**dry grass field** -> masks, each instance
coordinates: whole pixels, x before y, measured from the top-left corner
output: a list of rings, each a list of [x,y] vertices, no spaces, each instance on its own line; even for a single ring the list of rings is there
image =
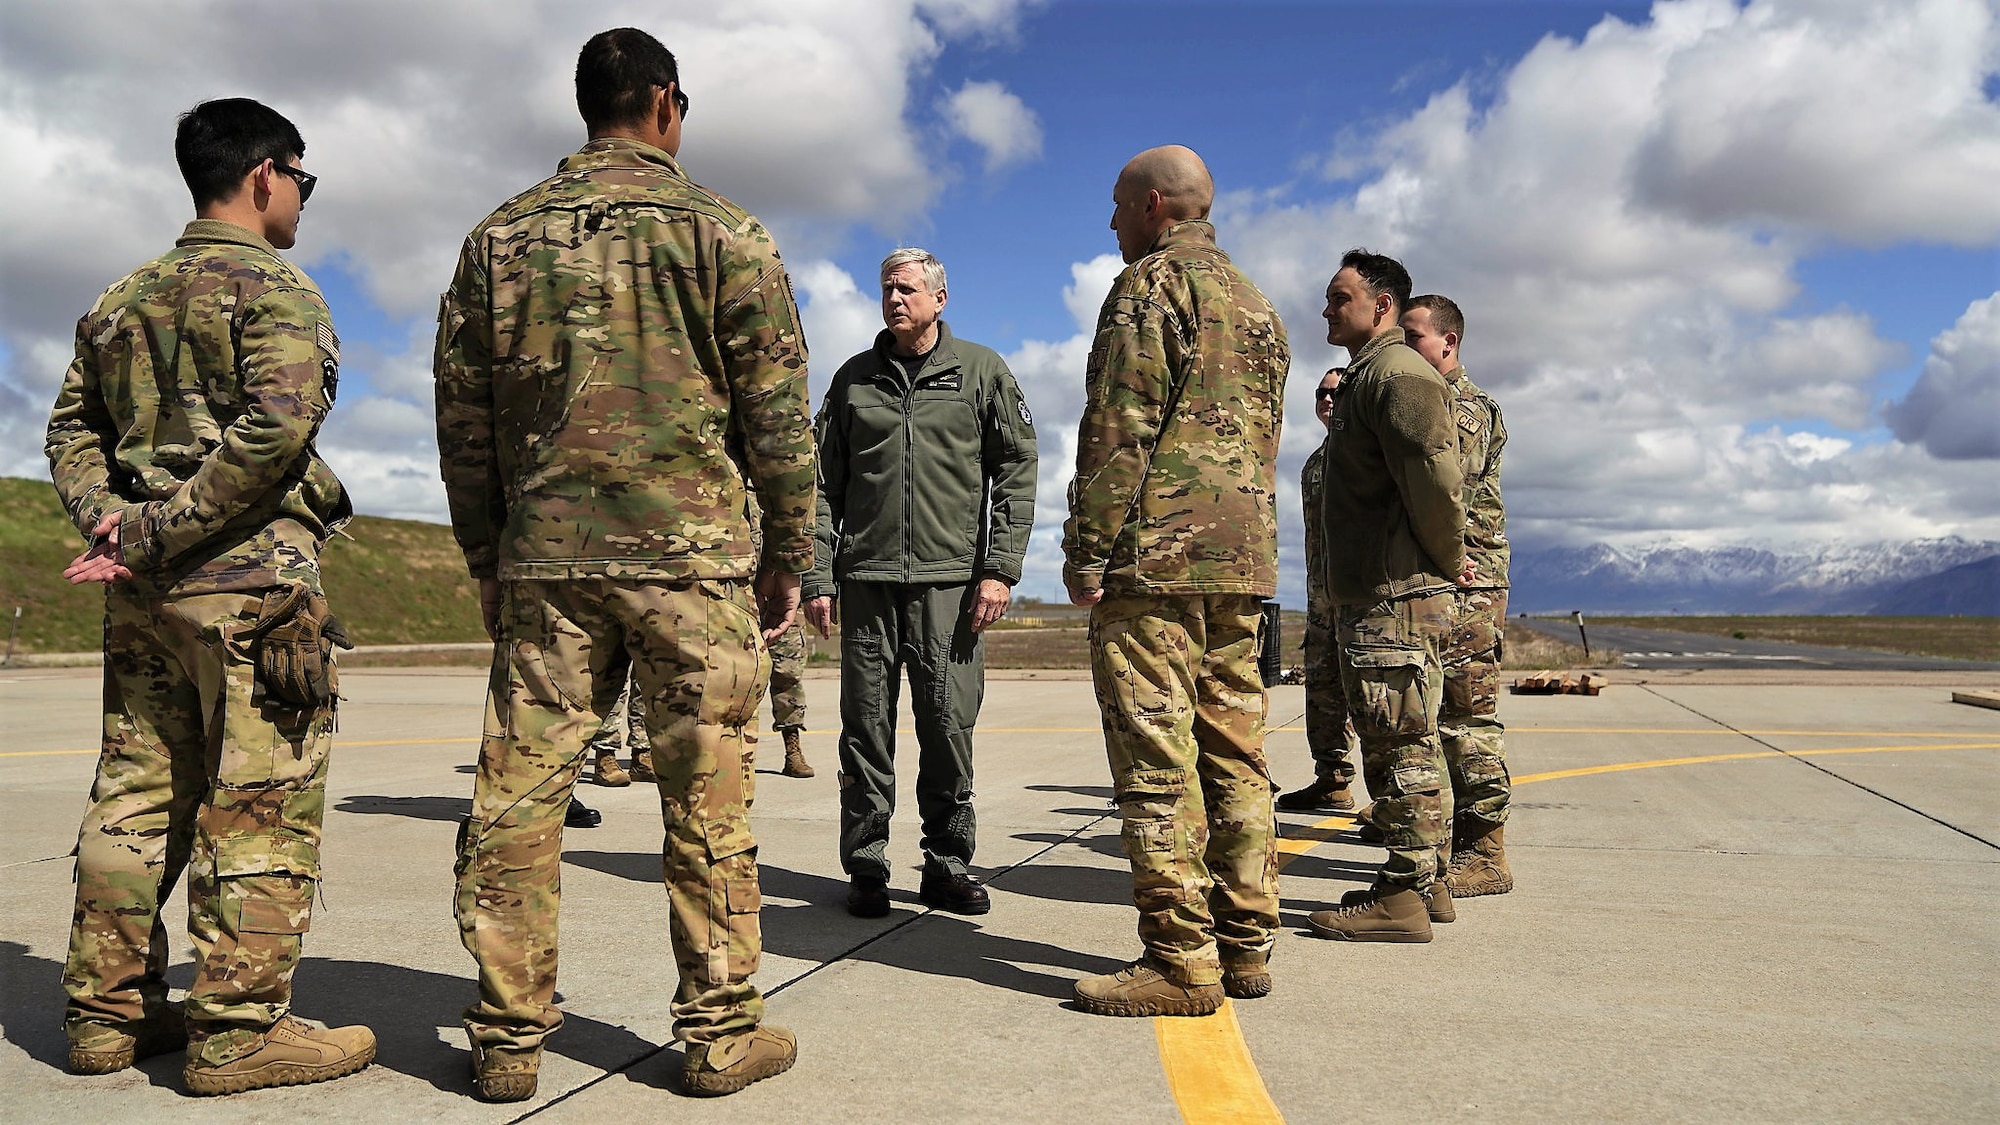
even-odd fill
[[[1744,639],[1829,646],[1982,661],[2000,660],[2000,617],[1783,616],[1704,616],[1614,617],[1590,617],[1591,622],[1735,637]]]

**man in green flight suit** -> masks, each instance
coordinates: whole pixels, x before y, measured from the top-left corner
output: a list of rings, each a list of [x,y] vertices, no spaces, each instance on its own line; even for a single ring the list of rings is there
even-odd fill
[[[335,699],[331,644],[344,636],[322,596],[317,557],[327,536],[353,513],[345,490],[312,443],[334,400],[340,346],[315,283],[277,252],[294,246],[301,212],[317,179],[301,167],[305,146],[295,125],[259,102],[235,97],[202,103],[180,117],[174,151],[197,211],[173,249],[110,287],[77,326],[76,349],[49,422],[46,445],[54,483],[72,520],[93,545],[64,572],[72,582],[105,582],[103,747],[77,849],[75,912],[65,973],[70,1071],[102,1075],[185,1045],[184,1086],[202,1096],[338,1078],[366,1067],[377,1047],[367,1027],[322,1028],[290,1016],[291,987],[321,874],[319,851]],[[160,910],[185,867],[196,969],[183,1010],[167,1003],[169,945]]]
[[[850,358],[835,374],[817,418],[821,484],[818,551],[804,591],[806,617],[826,637],[838,611],[841,629],[840,852],[850,883],[848,910],[859,917],[882,917],[890,911],[887,848],[895,799],[894,744],[901,676],[908,669],[919,750],[916,791],[923,834],[922,902],[960,914],[984,914],[991,898],[970,872],[977,830],[973,798],[973,730],[984,694],[981,633],[1005,613],[1022,567],[1033,519],[1037,456],[1032,416],[1006,363],[992,350],[954,336],[941,315],[949,299],[944,266],[924,249],[902,248],[887,256],[879,269],[885,327],[871,348]]]

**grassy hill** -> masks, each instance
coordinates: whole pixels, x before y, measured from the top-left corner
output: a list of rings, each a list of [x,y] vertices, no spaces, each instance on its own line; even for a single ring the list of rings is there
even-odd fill
[[[474,588],[447,526],[363,516],[355,519],[328,545],[323,560],[324,579],[331,603],[359,645],[483,641]],[[17,650],[23,652],[88,652],[101,645],[102,595],[98,587],[72,587],[61,578],[62,567],[82,549],[82,541],[68,521],[51,485],[41,480],[0,477],[0,623],[10,628],[15,607],[22,607]]]

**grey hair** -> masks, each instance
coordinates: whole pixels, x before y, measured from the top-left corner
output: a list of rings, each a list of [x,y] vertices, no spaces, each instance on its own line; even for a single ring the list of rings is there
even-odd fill
[[[928,292],[935,294],[944,291],[947,286],[946,272],[942,264],[929,251],[916,247],[902,247],[894,250],[882,260],[878,281],[885,281],[891,273],[906,264],[916,263],[921,266]]]

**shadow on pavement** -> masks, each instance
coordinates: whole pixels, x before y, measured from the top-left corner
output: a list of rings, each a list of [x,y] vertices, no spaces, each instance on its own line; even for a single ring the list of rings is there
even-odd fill
[[[915,894],[907,888],[892,891],[896,907],[887,919],[856,919],[845,912],[847,881],[759,864],[764,903],[760,917],[765,949],[773,954],[826,964],[841,959],[864,961],[925,974],[955,977],[1031,995],[1059,998],[1071,995],[1072,978],[1019,967],[1023,964],[1055,966],[1081,974],[1109,973],[1124,963],[983,930],[979,923],[942,912],[927,912],[914,927],[907,911],[929,909],[911,902]],[[656,854],[566,851],[564,861],[622,878],[657,884],[661,882],[660,862]],[[1005,889],[1015,890],[1014,878],[1033,868],[1017,868],[1000,876]],[[801,900],[806,906],[774,905],[772,898]]]
[[[455,823],[470,815],[471,798],[428,796],[400,797],[355,794],[344,798],[333,809],[338,812],[380,815],[384,814]]]
[[[469,1049],[439,1040],[438,1027],[457,1027],[462,1010],[477,998],[470,960],[464,977],[385,964],[307,957],[301,961],[295,979],[297,1015],[335,1026],[358,1023],[372,1028],[379,1042],[375,1065],[423,1080],[439,1090],[471,1096]],[[0,1033],[38,1063],[60,1073],[68,1050],[62,1024],[64,1000],[59,963],[30,955],[20,943],[0,941]],[[548,1050],[600,1071],[614,1072],[662,1048],[626,1029],[568,1012],[561,1030],[548,1040]],[[172,1052],[137,1064],[155,1087],[178,1089],[183,1056]],[[167,970],[170,986],[184,990],[193,978],[194,964],[184,961]],[[671,989],[658,996],[663,1009],[672,999]]]

